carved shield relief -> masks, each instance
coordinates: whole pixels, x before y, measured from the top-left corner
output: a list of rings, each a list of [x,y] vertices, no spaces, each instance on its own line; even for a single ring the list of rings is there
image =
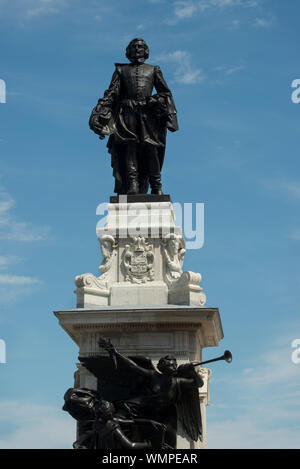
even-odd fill
[[[153,246],[148,244],[143,237],[134,238],[131,244],[125,246],[124,259],[123,263],[125,271],[125,280],[134,283],[143,283],[154,280],[154,276],[153,265],[154,261]]]

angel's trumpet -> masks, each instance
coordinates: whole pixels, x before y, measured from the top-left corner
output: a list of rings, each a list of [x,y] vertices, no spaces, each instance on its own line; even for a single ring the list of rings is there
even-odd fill
[[[199,362],[190,362],[194,365],[192,366],[198,366],[213,362],[217,361],[224,360],[228,363],[230,363],[232,360],[232,355],[230,351],[226,350],[223,355],[217,358],[208,360],[207,361]]]

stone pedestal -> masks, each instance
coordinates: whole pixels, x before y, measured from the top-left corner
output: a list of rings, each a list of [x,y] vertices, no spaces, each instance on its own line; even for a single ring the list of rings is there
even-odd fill
[[[138,196],[132,203],[133,196],[126,201],[119,198],[111,198],[112,203],[108,204],[108,216],[106,225],[98,230],[98,237],[103,257],[103,261],[99,268],[101,275],[97,277],[90,273],[80,275],[76,277],[77,309],[55,312],[60,324],[78,346],[80,356],[91,356],[99,354],[98,341],[100,337],[110,338],[118,351],[127,356],[140,355],[148,357],[156,364],[161,357],[168,354],[176,356],[178,365],[190,361],[201,361],[203,348],[218,345],[223,336],[221,321],[218,309],[205,306],[206,298],[200,286],[201,274],[182,270],[185,244],[180,227],[176,227],[172,205],[167,196],[152,198]],[[200,390],[200,403],[204,435],[203,442],[192,442],[180,427],[178,427],[177,447],[191,449],[205,447],[206,441],[206,406],[209,401],[209,382],[210,372],[207,368],[198,369],[204,380],[204,385]],[[96,378],[87,371],[82,365],[78,365],[75,380],[76,386],[96,389],[97,385]]]
[[[84,308],[93,306],[118,305],[178,304],[203,306],[207,299],[200,286],[201,274],[190,272],[183,272],[182,267],[185,251],[185,244],[181,229],[175,226],[174,211],[170,201],[154,202],[148,201],[147,195],[144,202],[125,203],[120,196],[121,202],[116,197],[116,203],[108,203],[108,215],[107,222],[104,228],[99,228],[97,232],[103,257],[103,261],[99,268],[101,275],[97,277],[90,273],[83,274],[76,277],[75,281],[77,288],[75,292],[77,296],[77,307]]]

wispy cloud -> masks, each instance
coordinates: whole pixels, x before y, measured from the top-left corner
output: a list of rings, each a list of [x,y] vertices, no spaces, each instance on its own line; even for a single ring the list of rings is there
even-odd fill
[[[67,0],[26,0],[19,3],[23,6],[25,15],[29,18],[33,18],[51,14],[57,14],[67,6]]]
[[[274,23],[274,19],[273,18],[269,18],[257,17],[254,22],[253,25],[254,27],[261,28],[265,28],[270,26]]]
[[[245,70],[247,68],[243,65],[239,65],[241,66],[236,66],[228,69],[226,70],[225,71],[225,75],[231,75],[237,72]]]
[[[239,29],[241,25],[241,21],[239,19],[235,19],[234,21],[233,19],[230,25],[227,29],[231,31],[233,31]]]
[[[212,78],[217,85],[225,85],[226,81],[228,81],[229,77],[236,73],[244,71],[247,67],[244,65],[228,66],[223,65],[215,67],[211,71],[213,72],[217,72],[217,76],[212,76]]]
[[[261,182],[265,189],[271,194],[276,197],[282,197],[284,201],[290,200],[294,200],[296,204],[300,199],[300,181],[294,180],[276,178],[270,179],[263,179]],[[296,227],[290,229],[288,233],[286,233],[286,238],[295,241],[300,241],[300,229]]]
[[[245,385],[258,388],[273,386],[281,383],[285,383],[285,386],[298,388],[298,383],[300,368],[293,363],[291,359],[291,355],[292,351],[291,346],[291,341],[290,334],[282,339],[276,341],[272,349],[269,349],[260,359],[262,364],[254,369],[247,369],[244,374],[243,381]]]
[[[40,280],[36,278],[26,276],[22,276],[6,274],[0,274],[0,284],[20,286],[18,285],[30,285],[40,283]]]
[[[288,236],[288,238],[293,240],[296,241],[300,241],[300,229],[294,229]]]
[[[75,425],[73,420],[70,416],[58,409],[48,406],[19,401],[8,400],[0,402],[0,449],[72,449],[72,442],[76,439],[75,432]]]
[[[43,15],[54,14],[55,14],[59,13],[64,3],[63,1],[59,0],[60,1],[54,0],[35,0],[35,2],[30,2],[28,3],[32,3],[32,7],[29,7],[26,11],[26,15],[29,17],[35,17]]]
[[[20,20],[30,20],[37,19],[43,16],[58,14],[66,9],[69,5],[69,0],[15,0],[12,7],[14,11],[14,17]],[[8,9],[11,2],[3,0],[5,1],[0,1],[0,6],[1,12],[6,13],[10,13]]]
[[[270,406],[267,399],[264,408],[259,408],[254,406],[242,415],[236,416],[225,420],[208,423],[207,432],[208,430],[208,448],[223,449],[299,449],[299,439],[298,432],[291,426],[272,425],[272,419],[264,419],[264,411],[267,410],[280,418],[281,414],[277,411],[280,404],[280,400],[275,406]]]
[[[295,430],[295,426],[299,421],[300,417],[299,402],[299,376],[300,366],[293,363],[291,359],[292,350],[291,341],[300,329],[300,322],[292,324],[284,324],[273,337],[272,343],[265,343],[266,352],[262,355],[253,357],[256,366],[252,368],[245,368],[243,373],[232,370],[231,376],[222,383],[225,395],[230,390],[232,397],[232,406],[228,409],[215,406],[212,401],[208,414],[208,447],[213,448],[299,448],[300,446],[298,434]]]
[[[10,255],[5,256],[1,255],[3,256],[0,256],[0,269],[4,269],[8,267],[8,266],[19,262],[20,260],[20,258],[16,256],[8,256]]]
[[[187,85],[197,84],[202,82],[205,78],[204,74],[202,69],[194,66],[191,54],[189,52],[182,50],[178,50],[167,54],[163,54],[156,58],[158,61],[167,62],[171,62],[176,65],[176,69],[174,75],[174,81],[180,83]]]
[[[15,216],[13,216],[11,212],[15,204],[14,199],[7,192],[3,191],[0,194],[0,239],[5,240],[11,240],[27,242],[41,241],[41,240],[45,239],[49,231],[49,227],[35,227],[30,223],[17,220]]]
[[[194,3],[186,2],[175,2],[174,14],[177,19],[181,19],[188,18],[192,17],[198,10],[198,5]]]
[[[236,6],[253,8],[259,5],[259,0],[194,0],[183,0],[174,2],[173,17],[169,21],[171,24],[184,19],[193,17],[193,16],[213,10],[222,10],[226,8],[231,7],[231,8]]]
[[[270,192],[277,193],[285,194],[291,196],[296,199],[300,199],[300,181],[283,179],[274,178],[272,179],[266,179],[262,181],[264,185]]]
[[[41,280],[35,277],[20,275],[12,274],[6,271],[10,266],[19,262],[22,260],[16,256],[5,256],[1,255],[0,258],[0,270],[2,271],[0,274],[0,304],[14,303],[29,294],[32,294],[38,285],[42,284]]]

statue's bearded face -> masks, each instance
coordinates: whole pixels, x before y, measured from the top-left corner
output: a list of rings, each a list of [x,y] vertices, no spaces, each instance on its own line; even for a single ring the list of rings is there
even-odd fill
[[[127,48],[126,53],[128,59],[133,63],[143,63],[148,57],[148,48],[145,42],[142,39],[132,40],[131,42]]]

